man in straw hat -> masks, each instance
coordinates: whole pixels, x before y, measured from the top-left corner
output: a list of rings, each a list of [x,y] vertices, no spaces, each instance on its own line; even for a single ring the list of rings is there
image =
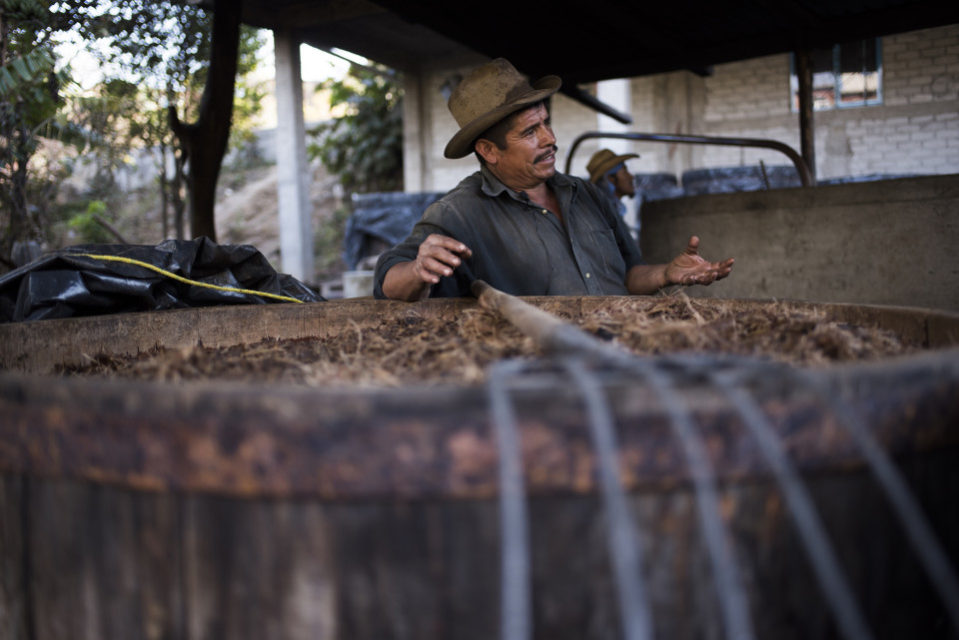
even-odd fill
[[[611,199],[621,216],[625,214],[625,208],[620,199],[625,196],[635,197],[635,186],[633,182],[633,176],[627,168],[625,162],[630,159],[639,158],[638,154],[633,153],[618,155],[608,149],[601,149],[591,156],[586,168],[589,175],[589,181],[594,184]]]
[[[473,279],[480,279],[512,295],[594,295],[649,294],[669,284],[708,284],[729,274],[734,261],[709,262],[698,255],[698,238],[692,236],[685,251],[667,264],[647,265],[619,214],[595,186],[581,179],[558,173],[555,168],[557,148],[546,100],[560,88],[560,78],[549,75],[530,84],[507,60],[499,58],[474,69],[453,92],[447,105],[460,128],[445,147],[446,158],[462,158],[473,152],[480,161],[480,169],[427,209],[406,240],[382,255],[377,262],[374,289],[375,297],[414,301],[427,297],[468,297]]]

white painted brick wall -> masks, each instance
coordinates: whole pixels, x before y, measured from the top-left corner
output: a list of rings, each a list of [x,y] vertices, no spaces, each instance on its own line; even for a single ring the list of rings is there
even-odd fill
[[[818,178],[878,174],[959,173],[959,24],[881,38],[882,105],[815,112],[817,173]],[[790,55],[776,55],[716,66],[713,75],[704,79],[683,72],[632,79],[631,100],[635,131],[771,138],[799,149],[798,115],[790,110]],[[785,156],[773,151],[740,148],[696,146],[693,152],[662,143],[636,143],[633,150],[642,156],[629,164],[633,171],[647,173],[665,171],[676,173],[692,168],[754,165],[761,161],[768,166],[791,164]],[[425,161],[427,190],[447,190],[478,167],[473,157],[453,162],[442,157],[443,147],[457,129],[439,90],[444,78],[454,71],[436,71],[429,78],[432,149]],[[565,167],[566,155],[575,137],[585,131],[597,129],[596,113],[560,94],[553,101],[553,122],[560,149],[560,168]],[[602,142],[588,141],[578,149],[571,173],[584,176],[586,161]]]
[[[821,178],[874,174],[959,173],[959,155],[951,144],[959,134],[959,24],[886,37],[881,40],[881,58],[883,66],[883,105],[815,112],[817,175]],[[706,103],[703,133],[712,135],[769,137],[789,144],[798,150],[798,115],[789,111],[789,55],[778,55],[755,60],[716,66],[714,75],[706,80]],[[701,156],[702,166],[727,166],[754,163],[761,157],[764,162],[782,164],[783,157],[761,152],[709,147]]]
[[[597,131],[599,127],[597,113],[593,110],[580,104],[561,94],[553,96],[551,114],[553,129],[557,139],[558,155],[557,169],[564,172],[568,155],[575,140],[580,134],[590,131]],[[586,164],[593,153],[598,149],[602,141],[594,140],[583,141],[577,150],[570,171],[571,175],[586,176]],[[588,90],[595,95],[595,86],[583,86],[583,90]]]
[[[738,63],[716,66],[713,76],[706,79],[706,122],[713,125],[729,120],[736,121],[789,114],[789,56],[771,56]]]
[[[472,154],[463,159],[451,160],[442,156],[445,146],[459,128],[449,110],[440,90],[445,79],[456,72],[466,76],[471,67],[464,67],[456,69],[436,71],[430,74],[428,95],[432,96],[430,112],[433,145],[426,163],[425,190],[444,191],[452,188],[464,178],[478,169],[479,162]],[[596,112],[558,93],[552,99],[552,121],[559,148],[559,167],[562,171],[569,147],[580,133],[598,128]],[[583,162],[575,164],[571,173],[582,175],[585,171],[585,164],[596,145],[584,143],[575,156]]]

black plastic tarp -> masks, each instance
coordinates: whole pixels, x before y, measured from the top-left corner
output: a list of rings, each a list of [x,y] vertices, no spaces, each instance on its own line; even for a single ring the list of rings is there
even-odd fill
[[[638,173],[633,175],[636,194],[644,202],[682,197],[685,195],[682,188],[678,184],[676,176],[668,173]]]
[[[78,245],[49,254],[0,277],[0,322],[4,322],[229,304],[256,304],[299,301],[306,302],[323,301],[322,297],[305,284],[289,275],[276,272],[262,254],[252,245],[219,245],[204,237],[189,241],[168,240],[156,246],[99,244]],[[196,282],[184,282],[177,277]]]
[[[378,240],[388,247],[392,247],[406,238],[427,207],[442,196],[443,192],[425,192],[415,193],[385,192],[383,193],[355,194],[352,199],[353,212],[347,222],[345,232],[343,258],[350,269],[355,269],[362,258],[370,255],[371,240]]]
[[[742,192],[795,187],[800,187],[802,183],[796,168],[790,165],[761,166],[753,165],[749,166],[726,167],[706,169],[697,169],[685,171],[682,176],[682,184],[685,195],[690,196],[709,194]]]

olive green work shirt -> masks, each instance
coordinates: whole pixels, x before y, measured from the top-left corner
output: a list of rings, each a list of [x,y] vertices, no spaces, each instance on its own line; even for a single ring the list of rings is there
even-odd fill
[[[501,291],[518,296],[551,295],[619,295],[628,293],[625,283],[627,270],[644,262],[639,247],[621,218],[601,192],[585,180],[557,173],[547,181],[560,204],[565,224],[554,214],[530,201],[526,193],[510,190],[484,167],[466,178],[455,188],[427,209],[406,240],[380,256],[375,269],[374,296],[384,298],[382,287],[386,272],[400,262],[415,260],[419,246],[428,235],[435,233],[455,238],[469,247],[473,253],[452,274],[431,287],[430,297],[469,297],[473,279],[481,279]]]

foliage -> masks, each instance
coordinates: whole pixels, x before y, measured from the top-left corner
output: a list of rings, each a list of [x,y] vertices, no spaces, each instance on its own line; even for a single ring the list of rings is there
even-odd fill
[[[237,168],[247,168],[263,162],[258,154],[257,144],[258,140],[255,131],[256,124],[262,109],[262,103],[267,93],[264,83],[255,83],[252,78],[259,61],[258,53],[265,42],[258,31],[250,27],[241,25],[236,84],[234,95],[233,117],[229,145],[230,149],[237,152]]]
[[[345,235],[346,224],[351,212],[349,206],[339,206],[333,212],[331,218],[314,230],[313,254],[317,257],[316,271],[320,281],[343,271],[345,267],[342,257]]]
[[[7,97],[11,96],[16,92],[33,89],[38,81],[43,81],[53,68],[54,62],[49,51],[45,49],[38,49],[27,51],[20,56],[8,60],[0,70],[0,95]]]
[[[175,236],[184,237],[184,216],[190,183],[185,177],[186,154],[170,127],[169,108],[173,107],[182,120],[196,120],[208,75],[212,41],[212,15],[192,3],[150,2],[143,0],[111,0],[82,11],[87,17],[77,32],[89,43],[95,42],[95,50],[108,77],[92,96],[78,97],[74,110],[75,121],[84,123],[95,142],[100,172],[111,172],[124,163],[130,149],[150,149],[157,169],[164,236],[168,233],[168,209],[173,206]],[[253,128],[265,92],[248,79],[258,63],[257,54],[263,43],[260,33],[254,28],[243,26],[240,33],[231,145],[235,148],[252,148]],[[120,91],[124,86],[133,87],[131,92]]]
[[[69,81],[68,70],[55,70],[56,58],[53,48],[55,35],[64,28],[69,28],[73,23],[67,19],[54,19],[46,3],[35,0],[0,0],[0,213],[0,257],[6,259],[14,242],[39,239],[42,235],[44,203],[31,203],[31,194],[47,192],[46,185],[30,185],[29,164],[39,148],[41,137],[71,131],[56,120],[62,102],[60,88]]]
[[[181,219],[183,215],[183,154],[177,156],[166,107],[173,104],[184,118],[195,118],[209,69],[212,16],[194,3],[138,0],[65,0],[51,3],[40,0],[0,0],[0,261],[9,264],[10,249],[16,240],[52,239],[52,211],[57,185],[69,161],[37,163],[37,153],[46,138],[82,146],[97,159],[97,173],[90,193],[78,194],[80,207],[90,198],[107,200],[115,194],[113,172],[128,161],[131,148],[154,149],[164,210],[169,202]],[[237,109],[233,142],[238,145],[246,144],[264,92],[244,79],[255,67],[262,41],[256,29],[246,28],[241,32]],[[55,47],[63,41],[82,42],[99,57],[106,80],[92,90],[80,92],[70,83],[69,68],[60,66]],[[169,165],[177,167],[172,176],[165,175]],[[73,214],[68,206],[61,213],[68,217]]]
[[[91,13],[80,34],[89,41],[99,40],[101,46],[100,55],[104,64],[113,67],[117,75],[146,89],[164,91],[167,104],[175,105],[183,121],[195,119],[207,77],[211,50],[212,15],[194,3],[158,2],[151,0],[110,0]],[[257,54],[264,40],[256,28],[242,26],[237,66],[238,88],[236,97],[243,103],[241,121],[246,124],[258,112],[263,93],[249,83],[248,76],[257,68]]]
[[[396,72],[380,65],[370,67],[353,64],[345,78],[328,80],[317,88],[330,90],[330,105],[345,107],[345,115],[318,126],[309,132],[317,138],[307,149],[311,158],[319,158],[329,171],[338,177],[341,183],[348,191],[363,192],[402,190],[402,122],[401,93]]]
[[[97,162],[96,172],[98,185],[105,190],[112,190],[115,184],[114,171],[125,163],[127,152],[136,136],[142,106],[137,101],[139,87],[128,80],[111,79],[101,83],[83,95],[72,96],[69,107],[71,121],[86,132],[86,140]]]
[[[85,209],[71,217],[68,222],[68,227],[76,233],[81,243],[104,243],[113,242],[114,238],[99,221],[106,215],[107,205],[103,200],[93,200],[88,202]]]
[[[159,2],[140,0],[109,0],[92,9],[83,11],[86,19],[77,28],[78,35],[88,43],[97,43],[96,51],[106,75],[121,77],[139,86],[164,92],[167,100],[176,104],[187,117],[195,111],[206,77],[204,61],[209,59],[211,16],[191,3]]]
[[[97,41],[100,59],[108,74],[139,86],[153,101],[175,106],[183,121],[195,119],[207,77],[211,50],[212,15],[192,3],[160,2],[141,0],[110,0],[91,13],[79,32],[88,42]],[[239,105],[234,120],[241,132],[238,141],[250,130],[252,121],[259,112],[264,92],[248,79],[259,63],[257,55],[264,39],[255,28],[244,25],[241,29],[237,68],[237,89],[235,98]]]

